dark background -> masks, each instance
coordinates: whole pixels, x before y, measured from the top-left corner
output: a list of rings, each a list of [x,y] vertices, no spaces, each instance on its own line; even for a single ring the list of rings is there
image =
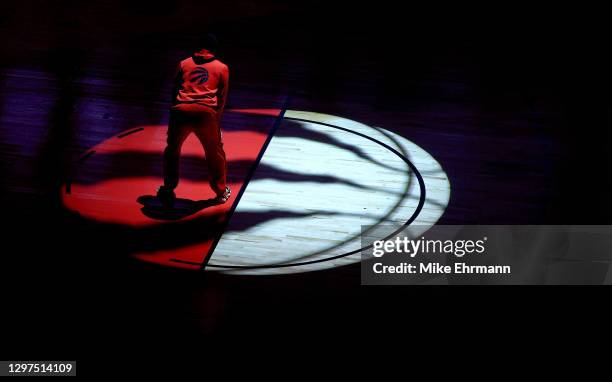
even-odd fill
[[[610,224],[610,89],[609,28],[603,9],[520,2],[492,5],[431,3],[401,7],[391,2],[355,3],[260,1],[178,2],[126,1],[21,1],[0,3],[0,146],[5,243],[2,253],[3,327],[2,356],[6,359],[77,359],[87,364],[104,346],[112,346],[115,356],[176,356],[213,351],[216,343],[232,346],[234,352],[253,339],[280,339],[292,345],[304,340],[337,344],[375,334],[382,326],[418,329],[419,336],[459,326],[476,332],[486,324],[512,338],[526,326],[554,341],[562,341],[554,329],[576,315],[598,322],[605,317],[598,304],[603,289],[502,287],[408,288],[360,288],[358,265],[309,274],[257,278],[204,275],[158,268],[129,260],[127,245],[115,238],[116,231],[80,220],[62,208],[58,193],[76,157],[94,144],[134,125],[166,123],[172,72],[178,60],[188,55],[203,31],[216,31],[223,45],[222,57],[232,69],[230,107],[277,107],[288,94],[294,95],[291,107],[333,113],[376,124],[404,135],[437,157],[450,178],[453,194],[441,223],[520,224]]]

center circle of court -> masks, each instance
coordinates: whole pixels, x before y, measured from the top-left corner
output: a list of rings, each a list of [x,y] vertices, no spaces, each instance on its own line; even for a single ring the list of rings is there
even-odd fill
[[[134,196],[146,190],[150,191],[161,182],[161,174],[147,177],[146,172],[127,177],[112,172],[112,169],[89,184],[78,179],[80,172],[89,166],[88,172],[105,172],[96,168],[100,163],[91,164],[92,159],[101,155],[107,155],[101,163],[121,161],[121,156],[134,148],[146,151],[154,161],[160,161],[163,145],[159,143],[165,136],[165,128],[161,126],[147,126],[128,130],[93,147],[82,159],[74,180],[67,185],[63,196],[64,204],[84,217],[102,222],[140,227],[160,225],[160,221],[149,218],[139,211]],[[399,150],[369,135],[341,125],[314,120],[307,118],[308,111],[305,118],[286,116],[281,120],[318,125],[340,131],[374,143],[396,158],[406,165],[404,172],[410,182],[413,174],[418,183],[418,203],[414,209],[401,220],[403,226],[383,239],[388,239],[416,220],[426,202],[426,183],[418,169],[405,154],[409,151],[395,143]],[[209,263],[210,257],[214,251],[216,242],[207,256],[203,253],[202,268],[224,269],[235,270],[288,268],[327,262],[359,253],[370,246],[338,252],[307,261],[297,260],[311,255],[297,255],[294,261],[280,260],[271,264],[234,264],[224,261]],[[239,154],[252,159],[255,155],[255,150],[248,155],[242,151],[258,132],[228,131],[224,128],[224,138],[230,146],[240,146]],[[199,193],[208,188],[207,183],[203,181],[194,182],[188,179],[181,179],[187,190],[195,190]],[[201,211],[178,222],[196,219],[201,215],[208,215],[230,210],[226,206],[225,211],[216,206]],[[169,261],[197,264],[199,260],[192,262],[169,258]],[[147,146],[144,142],[156,138],[156,144]],[[399,198],[405,198],[408,192],[407,188]],[[217,240],[226,232],[219,232],[218,237],[210,241]],[[248,179],[245,184],[239,184],[238,190],[248,184]],[[410,196],[416,198],[416,188]],[[148,262],[147,256],[137,256]],[[230,201],[240,204],[240,199]],[[235,207],[228,214],[230,219]],[[265,151],[265,144],[263,151],[257,154],[262,155]],[[228,160],[232,160],[232,156],[228,154]],[[193,194],[184,196],[193,198]],[[176,193],[181,196],[179,188]],[[131,134],[132,140],[127,143]],[[355,240],[355,235],[349,240]],[[142,136],[134,140],[135,136]],[[399,225],[399,218],[395,220]]]
[[[391,238],[403,230],[405,226],[410,225],[418,216],[422,209],[426,199],[426,190],[425,183],[422,176],[415,165],[404,155],[395,149],[384,143],[376,139],[350,129],[331,124],[290,117],[286,117],[285,119],[317,124],[348,132],[369,140],[385,148],[404,161],[414,174],[418,180],[420,192],[418,206],[410,217],[404,222],[403,226],[380,240],[386,240]],[[359,253],[372,247],[372,244],[364,247],[344,253],[326,258],[309,261],[290,263],[285,264],[244,266],[216,264],[208,264],[207,267],[214,268],[243,269],[268,269],[288,267],[295,267],[325,262]]]

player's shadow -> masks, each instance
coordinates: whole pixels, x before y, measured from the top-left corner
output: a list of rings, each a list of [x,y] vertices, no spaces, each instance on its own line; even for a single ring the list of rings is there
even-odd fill
[[[181,198],[177,198],[172,207],[165,207],[157,197],[153,195],[143,195],[137,198],[137,202],[144,206],[140,209],[144,215],[150,218],[158,220],[168,220],[170,221],[179,220],[194,214],[206,208],[220,204],[215,199],[199,200],[193,200]]]

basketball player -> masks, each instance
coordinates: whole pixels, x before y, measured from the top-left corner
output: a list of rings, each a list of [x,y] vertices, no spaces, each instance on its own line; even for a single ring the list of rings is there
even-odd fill
[[[226,156],[223,147],[220,121],[227,99],[229,74],[228,67],[216,57],[218,44],[215,36],[210,34],[203,37],[198,50],[192,56],[181,61],[178,67],[167,134],[167,146],[164,152],[164,184],[158,189],[157,196],[164,206],[171,207],[176,197],[174,191],[178,184],[179,178],[179,162],[181,147],[185,140],[193,132],[204,147],[209,177],[209,183],[216,195],[215,202],[220,203],[226,203],[232,192],[226,184],[227,169]]]

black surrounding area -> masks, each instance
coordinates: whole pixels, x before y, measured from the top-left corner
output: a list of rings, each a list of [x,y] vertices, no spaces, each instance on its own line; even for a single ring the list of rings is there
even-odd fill
[[[287,94],[294,94],[292,107],[349,116],[403,134],[436,157],[450,176],[453,194],[442,223],[554,224],[610,224],[610,94],[609,23],[603,10],[517,2],[505,5],[407,5],[316,2],[298,3],[275,1],[168,2],[95,0],[50,2],[23,0],[0,2],[0,165],[4,222],[2,265],[3,314],[2,357],[6,359],[78,359],[88,367],[103,347],[110,346],[117,357],[156,356],[169,359],[213,350],[216,343],[239,349],[255,336],[298,344],[300,340],[341,342],[375,336],[384,327],[411,328],[419,333],[410,344],[418,348],[430,329],[466,328],[473,331],[487,324],[510,339],[525,332],[518,325],[541,330],[547,341],[559,341],[554,328],[573,314],[593,315],[594,323],[601,323],[603,312],[583,297],[603,298],[601,290],[558,288],[360,288],[358,265],[315,273],[259,278],[204,275],[146,265],[129,259],[130,243],[121,227],[98,226],[63,209],[58,194],[75,158],[99,141],[136,125],[166,123],[173,68],[204,31],[216,31],[224,47],[223,56],[233,72],[229,107],[278,107]],[[442,335],[433,342],[453,339]]]

